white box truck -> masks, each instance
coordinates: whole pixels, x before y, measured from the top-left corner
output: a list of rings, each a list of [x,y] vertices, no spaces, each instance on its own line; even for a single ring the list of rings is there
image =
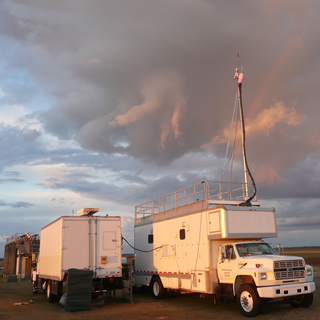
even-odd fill
[[[118,216],[92,216],[100,209],[87,208],[78,211],[78,216],[63,216],[54,221],[41,229],[40,240],[40,250],[38,258],[36,271],[33,274],[33,291],[35,292],[44,286],[47,292],[47,297],[49,301],[61,295],[62,291],[62,284],[66,274],[67,270],[74,268],[82,270],[92,270],[93,274],[93,293],[97,294],[101,293],[105,290],[114,290],[122,287],[121,236],[121,218]]]
[[[305,264],[304,258],[281,255],[261,239],[277,237],[275,214],[274,208],[260,208],[256,200],[252,202],[252,206],[243,206],[246,197],[243,184],[230,189],[229,183],[225,192],[221,183],[203,182],[135,207],[134,247],[140,249],[135,251],[135,284],[151,286],[154,298],[164,298],[168,289],[214,295],[215,302],[223,298],[236,299],[242,314],[246,316],[255,316],[260,313],[263,303],[275,298],[285,299],[293,306],[309,307],[312,303],[315,286],[312,267]]]

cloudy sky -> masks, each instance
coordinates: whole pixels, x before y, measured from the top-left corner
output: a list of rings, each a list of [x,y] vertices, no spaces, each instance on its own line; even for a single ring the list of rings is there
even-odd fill
[[[265,207],[275,207],[278,225],[278,240],[288,246],[320,245],[320,127],[319,84],[320,62],[320,2],[315,0],[216,1],[210,0],[54,0],[0,0],[0,189],[0,258],[3,254],[4,238],[16,233],[38,233],[43,226],[62,215],[69,215],[84,207],[98,207],[103,214],[123,216],[123,235],[133,243],[133,221],[135,205],[204,180],[220,180],[223,167],[237,87],[233,79],[235,67],[243,66],[245,78],[243,85],[243,103],[246,125],[247,158],[257,185],[259,202]],[[234,174],[240,176],[242,158],[237,155],[234,164]]]

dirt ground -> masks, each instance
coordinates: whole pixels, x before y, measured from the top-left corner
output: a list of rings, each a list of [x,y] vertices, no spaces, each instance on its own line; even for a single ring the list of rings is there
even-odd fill
[[[91,311],[68,313],[64,312],[57,303],[47,303],[45,293],[32,294],[30,280],[24,280],[14,283],[3,283],[0,278],[0,320],[13,320],[15,319],[24,320],[46,319],[44,320],[105,319],[113,319],[122,320],[139,319],[144,320],[155,319],[162,320],[195,319],[199,320],[206,319],[245,319],[240,313],[235,302],[226,303],[222,303],[218,305],[213,305],[212,298],[200,298],[200,294],[169,294],[165,300],[154,300],[150,294],[137,294],[133,295],[134,304],[122,297],[119,291],[116,298],[106,298],[100,297],[92,302]],[[293,309],[290,305],[280,304],[269,304],[257,319],[289,319],[306,319],[311,320],[315,319],[320,320],[320,290],[317,290],[314,295],[314,301],[312,307],[307,309]],[[317,287],[320,288],[320,268],[316,266],[315,279]],[[31,299],[35,300],[32,304],[16,306],[13,303],[20,302],[27,302]]]

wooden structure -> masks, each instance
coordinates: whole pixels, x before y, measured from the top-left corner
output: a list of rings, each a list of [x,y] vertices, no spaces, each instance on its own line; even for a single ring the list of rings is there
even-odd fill
[[[31,278],[32,270],[32,255],[37,255],[39,252],[40,239],[38,234],[30,235],[28,232],[23,235],[17,235],[12,236],[7,239],[7,243],[5,247],[4,263],[4,267],[3,274],[6,276],[10,276],[17,275],[22,278]]]

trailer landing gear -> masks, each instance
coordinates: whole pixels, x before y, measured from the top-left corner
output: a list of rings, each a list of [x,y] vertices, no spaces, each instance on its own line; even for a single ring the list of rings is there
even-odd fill
[[[46,289],[47,298],[47,302],[52,302],[54,301],[54,297],[52,293],[52,284],[51,280],[47,280]]]

